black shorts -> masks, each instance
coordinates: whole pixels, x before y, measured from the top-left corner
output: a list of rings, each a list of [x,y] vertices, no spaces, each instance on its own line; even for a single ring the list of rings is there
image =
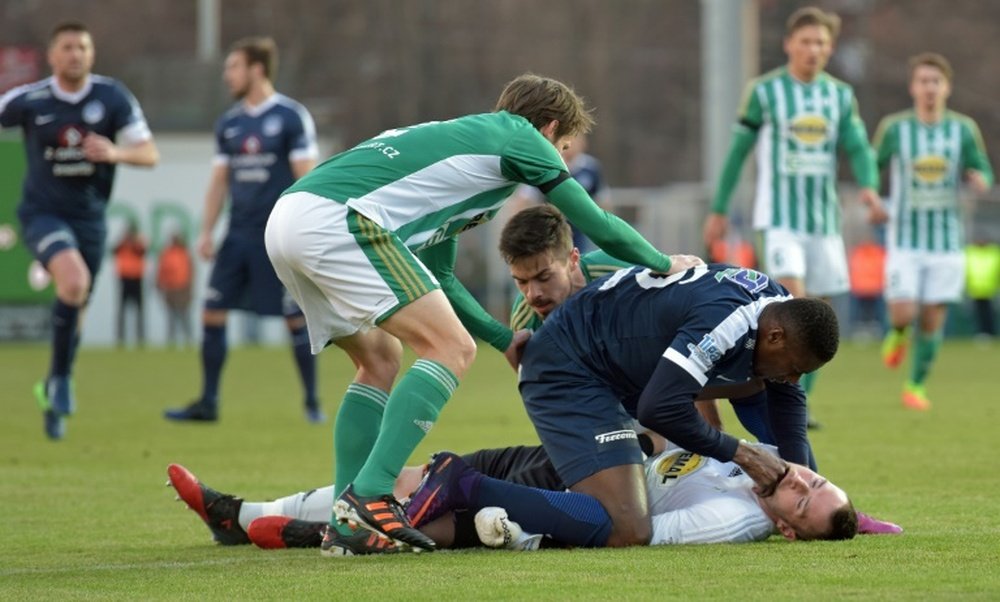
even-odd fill
[[[478,471],[490,477],[536,488],[558,491],[566,489],[557,473],[544,449],[540,446],[516,446],[503,448],[480,450],[463,456],[463,460]]]

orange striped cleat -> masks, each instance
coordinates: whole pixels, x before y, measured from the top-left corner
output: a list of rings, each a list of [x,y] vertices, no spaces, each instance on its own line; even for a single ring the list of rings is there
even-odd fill
[[[334,514],[340,523],[346,523],[353,528],[360,527],[384,537],[420,550],[432,551],[436,548],[434,541],[412,526],[398,501],[390,494],[371,496],[359,496],[354,490],[353,484],[350,484],[335,502],[333,508]]]

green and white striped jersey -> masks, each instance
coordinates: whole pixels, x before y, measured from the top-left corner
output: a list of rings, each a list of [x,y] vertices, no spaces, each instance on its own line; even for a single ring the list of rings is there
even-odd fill
[[[713,203],[712,212],[725,214],[746,156],[757,142],[758,177],[753,221],[755,229],[780,229],[809,234],[836,235],[840,233],[841,215],[836,191],[837,151],[841,147],[847,154],[856,178],[862,187],[877,187],[877,173],[864,124],[860,118],[854,93],[849,85],[825,73],[819,74],[812,82],[804,83],[791,76],[785,66],[753,80],[747,87],[734,131],[734,138]]]
[[[412,250],[416,251],[433,245],[494,217],[519,182],[541,187],[557,179],[567,168],[554,146],[527,119],[505,112],[495,112],[388,130],[324,162],[285,192],[304,191],[344,203],[396,235]]]
[[[596,250],[585,254],[580,257],[579,265],[584,277],[585,282],[589,283],[601,277],[634,265],[617,259],[600,250]],[[525,329],[536,330],[542,325],[542,319],[525,301],[523,294],[518,293],[512,305],[510,317],[510,328],[515,331]]]
[[[993,177],[980,132],[974,121],[968,117],[952,111],[946,111],[940,121],[930,124],[920,121],[913,109],[886,116],[880,123],[874,139],[879,168],[889,167],[890,174],[889,223],[886,238],[887,247],[927,251],[956,252],[964,247],[964,239],[959,200],[960,184],[967,169],[979,170],[990,183]]]

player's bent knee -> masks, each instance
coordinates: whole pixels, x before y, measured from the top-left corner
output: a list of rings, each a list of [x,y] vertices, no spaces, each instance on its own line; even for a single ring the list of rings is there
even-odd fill
[[[68,305],[80,307],[85,304],[88,296],[90,285],[90,278],[85,274],[81,274],[66,278],[61,282],[56,282],[56,294],[60,301]]]
[[[631,521],[620,521],[613,524],[612,530],[605,547],[619,547],[642,546],[648,545],[652,537],[652,527],[649,520],[643,521],[629,520]]]

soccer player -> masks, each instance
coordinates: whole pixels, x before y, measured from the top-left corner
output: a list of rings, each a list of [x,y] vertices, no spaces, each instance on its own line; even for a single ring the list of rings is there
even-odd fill
[[[316,394],[315,359],[312,355],[304,317],[298,307],[284,298],[285,292],[267,256],[264,241],[264,230],[269,215],[281,192],[314,167],[318,154],[313,119],[301,104],[275,91],[273,80],[276,75],[278,50],[271,38],[246,38],[234,44],[225,62],[224,79],[232,96],[239,101],[215,123],[216,155],[207,194],[201,232],[196,245],[201,257],[207,261],[215,258],[204,308],[201,359],[203,381],[201,395],[187,407],[165,411],[165,418],[177,421],[217,421],[220,381],[227,353],[226,326],[228,311],[232,309],[248,309],[262,316],[284,315],[291,338],[294,359],[303,385],[305,411],[308,421],[316,423],[325,421]],[[231,200],[229,227],[226,237],[216,255],[212,234],[228,194]]]
[[[266,234],[268,252],[282,281],[303,308],[315,354],[331,342],[345,350],[359,370],[344,398],[335,425],[336,484],[339,497],[334,507],[336,519],[355,523],[410,545],[432,550],[434,543],[411,526],[391,493],[394,480],[415,447],[429,430],[476,354],[472,333],[503,352],[513,367],[527,333],[515,334],[487,314],[453,276],[459,233],[493,218],[518,183],[534,184],[600,247],[621,259],[665,272],[687,267],[687,257],[674,264],[624,222],[597,208],[577,182],[570,178],[559,152],[573,137],[590,129],[593,120],[580,98],[563,83],[533,75],[516,77],[502,92],[494,112],[392,129],[329,159],[289,189],[271,212]],[[401,341],[418,353],[416,362],[393,387],[401,360]],[[338,525],[342,544],[365,536]]]
[[[47,55],[53,76],[15,89],[0,97],[0,128],[21,127],[24,133],[28,171],[18,212],[25,244],[53,278],[56,296],[52,312],[52,352],[48,376],[33,391],[44,414],[44,430],[50,439],[61,439],[65,433],[65,418],[76,410],[71,377],[83,311],[102,262],[107,231],[105,215],[117,164],[152,167],[160,157],[139,104],[120,81],[91,73],[95,57],[93,40],[85,25],[75,21],[57,25],[50,36]]]
[[[979,129],[971,118],[947,109],[946,103],[951,91],[952,69],[945,57],[934,53],[923,53],[910,58],[910,91],[914,108],[885,117],[880,123],[874,139],[879,166],[890,170],[890,220],[887,234],[886,297],[891,325],[883,343],[882,356],[886,366],[894,369],[902,363],[910,338],[910,325],[916,318],[919,323],[910,375],[904,386],[901,399],[905,408],[926,411],[930,406],[924,385],[940,346],[948,305],[961,299],[964,282],[964,245],[959,197],[962,180],[977,194],[984,194],[993,183],[993,174]]]
[[[852,506],[844,492],[805,466],[794,465],[773,496],[761,497],[754,489],[754,483],[734,462],[725,463],[688,452],[668,443],[643,462],[654,534],[649,544],[734,543],[765,540],[776,532],[791,540],[852,538],[858,529]],[[497,496],[492,481],[501,480],[534,489],[540,505],[546,505],[563,486],[542,447],[517,447],[480,450],[460,457],[445,451],[435,455],[429,469],[430,478],[421,480],[425,466],[405,467],[396,482],[397,497],[413,495],[410,513],[415,515],[420,502],[433,490],[440,499],[431,514],[425,513],[413,521],[442,547],[457,548],[485,544],[497,547],[504,543],[515,549],[536,549],[539,539],[517,534],[522,530],[547,534],[559,545],[588,545],[593,526],[572,521],[543,522],[542,514],[535,512],[518,514],[496,513],[506,500]],[[205,520],[217,541],[232,544],[253,543],[263,548],[320,547],[326,527],[325,518],[333,498],[332,486],[303,492],[268,502],[251,502],[218,492],[200,483],[189,471],[176,464],[167,468],[171,483],[191,508],[210,517]],[[447,462],[449,471],[434,470]]]
[[[734,385],[764,378],[771,431],[783,459],[806,465],[809,460],[804,393],[797,383],[802,374],[814,370],[834,357],[838,344],[837,319],[829,305],[819,299],[793,299],[785,289],[758,271],[718,264],[698,267],[667,277],[639,268],[622,270],[579,291],[552,313],[529,341],[523,354],[519,387],[529,415],[563,482],[578,495],[574,512],[601,527],[594,545],[621,546],[646,544],[650,537],[649,514],[641,478],[641,454],[631,422],[636,418],[645,427],[695,453],[725,461],[735,461],[756,482],[765,498],[774,489],[788,468],[784,462],[711,427],[700,418],[692,403],[705,385]]]
[[[753,224],[760,235],[764,271],[776,279],[794,296],[829,297],[849,290],[846,255],[841,230],[841,215],[836,192],[837,148],[845,151],[860,188],[860,199],[869,209],[869,218],[874,224],[887,218],[877,193],[878,173],[852,88],[823,71],[832,53],[841,22],[837,15],[807,6],[789,16],[784,46],[788,64],[752,81],[746,89],[731,143],[704,228],[704,240],[708,248],[723,238],[728,226],[727,212],[745,159],[759,139],[757,188]],[[814,375],[807,375],[802,381],[807,394],[811,391]]]

